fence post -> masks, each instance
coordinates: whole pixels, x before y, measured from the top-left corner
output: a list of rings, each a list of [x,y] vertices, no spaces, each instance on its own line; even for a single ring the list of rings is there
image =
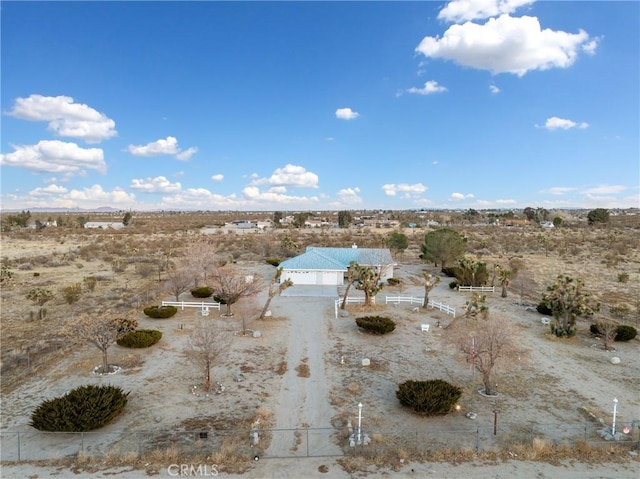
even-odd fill
[[[307,425],[306,430],[306,445],[307,457],[311,457],[309,455],[309,428]]]
[[[477,427],[476,432],[476,452],[479,453],[480,451],[480,440],[479,427]]]
[[[81,452],[84,453],[84,432],[81,432]]]
[[[18,443],[17,449],[18,455],[18,461],[22,460],[21,459],[21,447],[20,432],[17,433]]]

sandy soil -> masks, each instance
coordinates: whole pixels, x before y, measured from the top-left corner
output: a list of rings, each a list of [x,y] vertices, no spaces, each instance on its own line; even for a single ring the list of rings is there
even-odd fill
[[[493,439],[490,433],[482,436],[482,448],[489,450],[521,432],[522,425],[556,441],[579,435],[591,421],[584,416],[583,407],[610,425],[612,398],[617,397],[619,426],[640,418],[638,342],[616,343],[616,352],[605,352],[597,341],[584,332],[568,342],[552,338],[537,313],[527,311],[515,297],[500,298],[498,292],[488,298],[492,314],[504,314],[513,320],[522,336],[523,354],[513,358],[513,367],[498,372],[499,398],[485,398],[476,393],[481,382],[447,340],[447,327],[453,318],[435,310],[415,310],[409,304],[383,306],[385,295],[423,296],[419,278],[424,265],[402,265],[395,274],[407,285],[404,289],[388,288],[378,295],[376,313],[391,316],[397,321],[396,332],[379,338],[360,333],[353,318],[363,312],[352,306],[347,317],[334,317],[334,299],[291,296],[275,298],[271,307],[274,316],[267,321],[253,321],[266,293],[257,298],[255,303],[237,305],[234,319],[209,317],[230,333],[231,351],[212,373],[225,387],[224,394],[192,394],[192,387],[202,380],[183,354],[190,328],[201,318],[197,310],[184,310],[171,320],[153,320],[140,315],[140,327],[162,330],[163,340],[148,351],[135,351],[113,346],[109,361],[123,366],[123,372],[107,378],[91,375],[92,368],[100,363],[99,351],[88,346],[62,356],[57,363],[24,375],[22,383],[2,395],[2,430],[19,431],[28,439],[22,454],[58,456],[66,452],[60,444],[52,444],[27,425],[32,409],[41,402],[85,383],[110,383],[131,391],[130,401],[123,415],[101,431],[100,437],[85,444],[87,451],[99,453],[115,443],[128,448],[123,436],[153,430],[145,439],[149,444],[195,430],[246,428],[259,416],[263,426],[275,429],[258,447],[262,460],[251,464],[243,477],[357,477],[346,473],[334,458],[303,458],[307,445],[316,456],[337,454],[349,441],[329,429],[313,437],[306,445],[294,428],[344,428],[348,420],[355,424],[358,401],[365,406],[364,429],[375,441],[395,443],[395,438],[410,432],[425,438],[434,431],[455,431],[479,425],[490,430],[495,410],[500,410],[500,435]],[[496,463],[474,462],[458,465],[435,462],[416,464],[409,455],[395,470],[371,468],[361,473],[369,477],[443,477],[636,478],[639,471],[637,460],[609,464],[565,463],[558,465],[516,460]],[[441,378],[464,388],[460,411],[441,418],[419,418],[399,406],[394,392],[402,380]],[[2,477],[66,477],[68,469],[27,464],[2,464]],[[469,295],[449,290],[446,279],[431,292],[430,298],[461,309]],[[146,477],[150,471],[136,471],[126,468],[107,468],[96,472],[74,471],[74,477]],[[268,281],[274,270],[271,266],[248,264],[240,266]],[[231,335],[240,328],[242,314],[249,320],[248,327],[261,332],[260,338]],[[154,464],[151,474],[169,478],[168,464]],[[3,460],[13,452],[3,437]],[[422,322],[432,325],[429,333],[419,330]],[[478,414],[474,422],[464,416],[468,411]],[[240,383],[233,379],[240,371],[246,379]],[[371,367],[362,367],[362,358],[370,358]],[[614,355],[622,359],[616,366],[609,361]],[[324,464],[329,472],[319,471]]]

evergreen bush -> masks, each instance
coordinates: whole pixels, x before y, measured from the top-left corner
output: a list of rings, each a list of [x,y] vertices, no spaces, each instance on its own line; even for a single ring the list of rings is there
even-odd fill
[[[613,341],[624,342],[633,339],[637,336],[637,329],[631,326],[625,325],[618,325],[616,328],[616,333]],[[600,329],[598,323],[590,324],[590,330],[591,334],[596,335],[600,335],[604,334]]]
[[[458,281],[456,280],[454,280],[449,283],[450,290],[451,289],[456,289],[459,285]]]
[[[168,305],[169,306],[151,306],[143,309],[145,315],[157,319],[162,319],[169,318],[175,315],[178,311],[177,307]]]
[[[195,297],[196,298],[207,298],[212,296],[213,295],[213,291],[211,288],[207,287],[198,287],[191,290],[191,295]]]
[[[107,424],[122,412],[127,403],[129,393],[124,393],[121,388],[108,385],[85,385],[77,388],[60,397],[42,402],[32,413],[30,425],[38,430],[56,432],[85,432],[99,428]]]
[[[541,314],[549,316],[553,314],[553,312],[551,308],[543,301],[542,301],[536,306],[536,310]]]
[[[276,258],[267,258],[266,261],[266,263],[271,265],[275,267],[278,267],[280,263],[280,259]]]
[[[396,392],[396,396],[402,405],[411,408],[417,413],[427,416],[444,415],[450,412],[458,401],[462,394],[462,389],[443,380],[438,379],[434,380],[422,381],[408,380],[401,384]]]
[[[397,278],[392,277],[387,279],[387,282],[389,286],[395,286],[399,285],[402,281],[398,278]]]
[[[637,336],[637,329],[631,326],[625,325],[619,325],[616,330],[616,334],[615,341],[623,342],[633,339]]]
[[[356,323],[360,328],[364,329],[369,332],[374,334],[381,335],[391,332],[395,329],[395,322],[391,319],[387,317],[375,316],[369,316],[365,317],[356,318]]]
[[[131,331],[117,340],[119,346],[131,348],[144,348],[149,347],[157,343],[162,337],[162,332],[156,330],[142,329],[140,330]]]

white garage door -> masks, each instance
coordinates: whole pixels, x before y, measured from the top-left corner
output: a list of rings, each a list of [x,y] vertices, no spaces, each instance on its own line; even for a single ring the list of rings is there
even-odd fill
[[[321,271],[317,273],[316,280],[317,278],[317,284],[322,285],[334,285],[338,284],[337,281],[337,276],[335,272],[327,271]]]
[[[283,280],[290,279],[294,285],[316,285],[316,276],[315,272],[305,271],[283,271]]]

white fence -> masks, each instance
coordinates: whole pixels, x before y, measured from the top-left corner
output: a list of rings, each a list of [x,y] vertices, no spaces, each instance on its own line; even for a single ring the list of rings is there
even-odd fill
[[[201,308],[201,314],[208,317],[210,309],[215,309],[220,310],[220,303],[216,302],[180,302],[166,301],[162,301],[161,306],[173,306],[180,307],[180,309],[184,310],[184,308]]]
[[[473,292],[477,291],[482,292],[495,292],[495,287],[493,286],[482,286],[478,287],[470,286],[458,286],[458,291],[468,291]]]
[[[366,298],[362,297],[347,297],[346,300],[346,304],[355,303],[364,303]],[[343,301],[343,297],[339,299],[335,300],[335,318],[337,319],[338,315],[338,311],[340,308]],[[375,297],[372,297],[371,300],[372,303],[375,304]]]
[[[397,304],[406,302],[412,304],[416,303],[422,305],[424,301],[424,298],[415,297],[397,296],[386,296],[385,299],[386,304],[392,303]]]
[[[433,301],[434,300],[429,300],[428,305],[428,306],[434,308],[439,309],[439,310],[451,315],[455,318],[455,308],[445,304]]]

